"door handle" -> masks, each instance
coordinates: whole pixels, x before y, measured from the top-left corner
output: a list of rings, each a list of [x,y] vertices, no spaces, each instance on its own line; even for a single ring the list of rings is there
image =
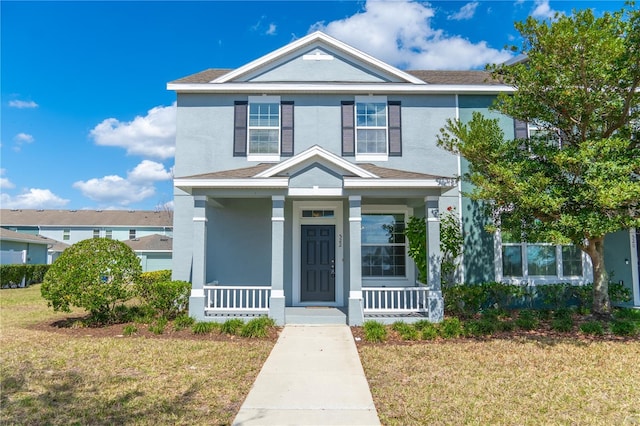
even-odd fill
[[[335,259],[332,259],[330,265],[331,265],[331,269],[330,274],[331,274],[331,278],[335,278]]]

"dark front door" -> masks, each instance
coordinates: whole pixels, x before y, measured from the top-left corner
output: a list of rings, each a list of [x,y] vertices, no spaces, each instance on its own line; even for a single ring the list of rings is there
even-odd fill
[[[335,225],[302,225],[301,258],[301,302],[335,302]]]

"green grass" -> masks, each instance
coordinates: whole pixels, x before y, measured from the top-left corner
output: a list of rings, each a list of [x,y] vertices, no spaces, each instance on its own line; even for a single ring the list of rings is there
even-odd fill
[[[39,285],[24,289],[0,290],[0,345],[2,352],[0,363],[0,379],[2,383],[0,421],[1,425],[59,425],[82,424],[102,425],[121,424],[144,425],[230,424],[273,346],[273,341],[267,339],[220,341],[200,337],[194,340],[186,339],[123,337],[92,337],[92,328],[82,328],[76,338],[60,332],[38,330],[31,327],[37,323],[85,315],[81,311],[65,314],[54,313],[39,296]]]

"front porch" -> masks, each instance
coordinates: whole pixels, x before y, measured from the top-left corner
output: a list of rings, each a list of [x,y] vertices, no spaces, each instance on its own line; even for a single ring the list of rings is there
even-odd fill
[[[262,316],[269,316],[275,319],[281,318],[282,325],[291,324],[341,324],[360,325],[349,321],[350,316],[366,320],[374,320],[386,324],[402,321],[410,323],[425,319],[435,322],[442,320],[443,308],[441,292],[430,290],[425,286],[405,287],[363,287],[360,307],[355,305],[337,307],[325,306],[287,306],[283,309],[270,304],[272,288],[263,286],[230,286],[208,285],[204,287],[205,319],[220,322],[233,318],[250,318]],[[350,311],[357,308],[358,312]]]

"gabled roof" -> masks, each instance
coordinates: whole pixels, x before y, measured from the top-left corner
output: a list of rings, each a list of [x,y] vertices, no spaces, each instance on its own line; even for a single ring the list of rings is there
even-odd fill
[[[47,246],[56,244],[61,243],[57,241],[43,236],[38,235],[34,235],[12,231],[4,228],[0,228],[0,241],[7,241],[23,243],[46,245]]]
[[[454,187],[454,176],[439,176],[410,171],[387,168],[366,163],[352,163],[316,145],[288,159],[276,164],[266,163],[250,167],[175,178],[174,185],[187,191],[194,188],[218,188],[235,189],[258,188],[272,188],[285,189],[289,188],[289,177],[309,166],[319,164],[343,176],[344,188],[381,188]]]
[[[122,241],[136,252],[146,252],[150,251],[159,252],[168,252],[172,251],[172,238],[164,235],[154,234],[143,237]]]
[[[70,226],[87,227],[120,226],[125,227],[129,226],[138,228],[145,227],[173,227],[172,212],[160,211],[90,210],[45,210],[23,209],[1,209],[0,214],[0,225],[5,226]]]

